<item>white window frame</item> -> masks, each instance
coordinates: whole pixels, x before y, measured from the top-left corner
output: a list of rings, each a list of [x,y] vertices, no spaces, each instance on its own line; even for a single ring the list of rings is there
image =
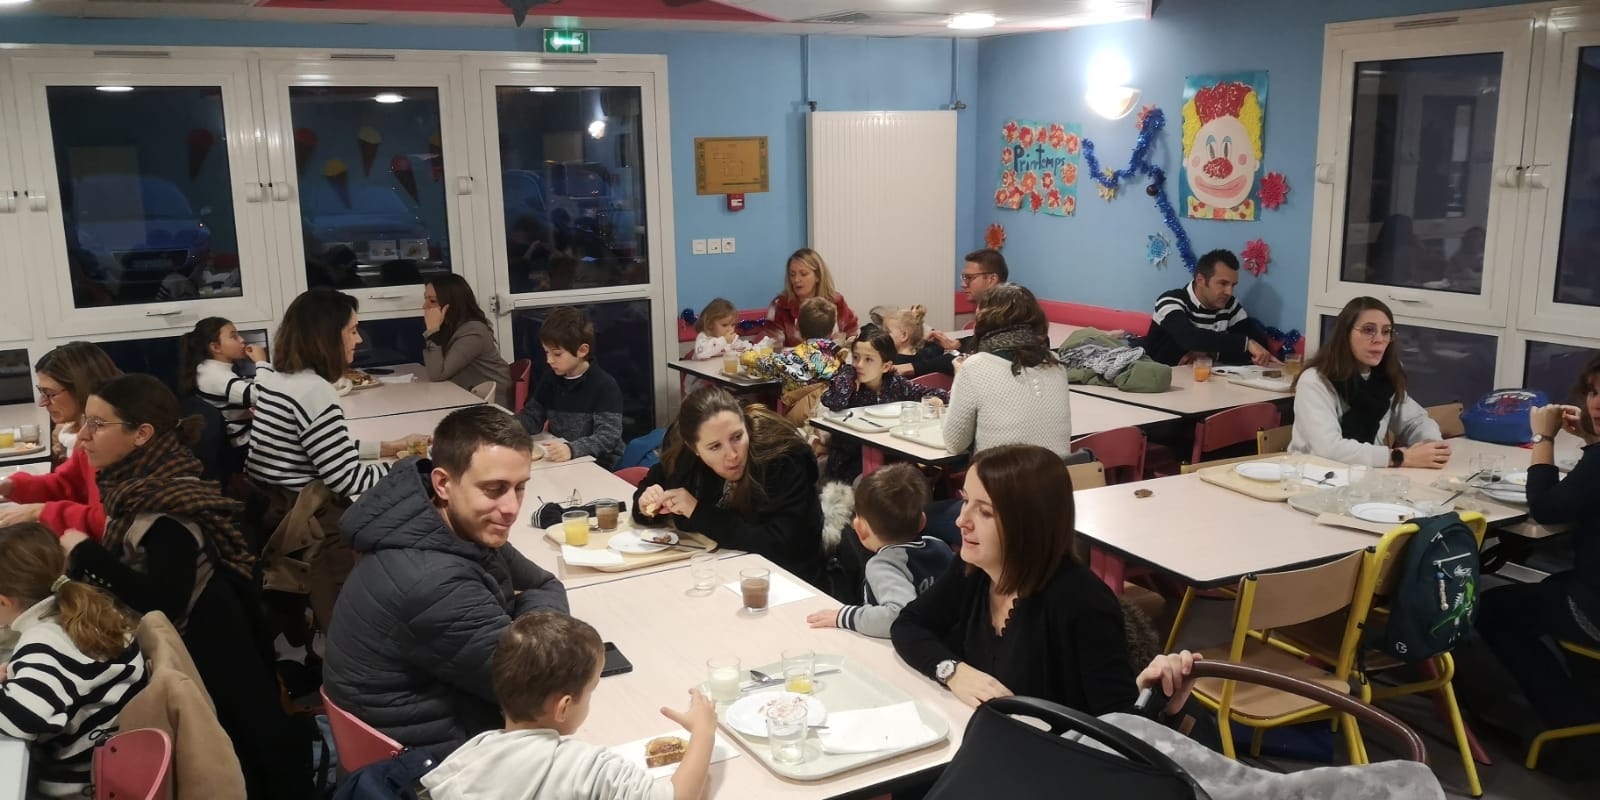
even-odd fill
[[[21,174],[20,137],[4,135],[6,131],[15,129],[19,122],[12,96],[10,68],[8,60],[0,59],[0,283],[13,289],[13,301],[6,313],[0,315],[0,342],[19,342],[16,346],[26,347],[32,333],[32,315],[29,302],[16,302],[16,297],[30,298],[31,281],[22,266],[26,258],[26,250],[22,240],[22,230],[31,221],[26,186]],[[11,349],[1,344],[0,349]]]
[[[149,336],[171,335],[191,327],[201,317],[219,315],[241,323],[263,323],[275,317],[277,284],[267,229],[265,194],[257,135],[255,87],[248,58],[220,59],[211,54],[172,58],[167,50],[141,49],[106,51],[52,49],[16,55],[11,59],[24,175],[34,213],[21,239],[31,257],[40,258],[35,273],[42,276],[34,298],[43,301],[44,333],[55,339],[137,332]],[[234,298],[210,298],[176,302],[153,302],[79,309],[74,303],[63,233],[64,225],[57,190],[56,160],[48,115],[47,87],[68,85],[89,86],[108,84],[143,86],[217,86],[222,91],[226,131],[221,143],[228,158],[244,295]]]

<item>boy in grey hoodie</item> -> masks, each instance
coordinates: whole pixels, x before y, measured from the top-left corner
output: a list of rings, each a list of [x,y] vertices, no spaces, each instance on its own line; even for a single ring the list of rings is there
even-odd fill
[[[663,707],[660,713],[691,732],[686,752],[670,782],[655,781],[645,770],[607,749],[571,738],[585,720],[604,665],[604,646],[594,627],[555,611],[538,611],[517,619],[501,636],[493,660],[494,687],[505,717],[505,730],[482,733],[468,741],[422,779],[426,797],[435,800],[570,800],[597,798],[608,800],[688,800],[703,796],[717,727],[714,705],[698,690],[690,690],[690,708],[682,712]]]

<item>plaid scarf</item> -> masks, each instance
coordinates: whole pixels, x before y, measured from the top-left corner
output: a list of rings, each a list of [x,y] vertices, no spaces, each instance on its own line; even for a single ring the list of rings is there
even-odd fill
[[[151,513],[180,517],[198,526],[204,535],[206,553],[216,562],[233,570],[248,579],[252,578],[254,558],[244,538],[235,526],[233,515],[243,508],[241,504],[223,496],[217,483],[198,479],[203,466],[189,449],[179,441],[176,431],[169,431],[159,435],[121,460],[98,471],[96,477],[107,516],[103,545],[114,554],[120,554],[125,536],[138,514]]]

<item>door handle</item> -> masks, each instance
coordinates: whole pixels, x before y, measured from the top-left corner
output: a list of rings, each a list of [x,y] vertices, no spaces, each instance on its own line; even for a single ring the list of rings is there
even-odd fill
[[[243,187],[246,201],[250,203],[257,203],[261,201],[265,194],[265,189],[264,185],[258,182],[246,182]]]
[[[150,310],[145,312],[145,317],[169,317],[178,315],[183,312],[180,310],[166,310],[160,311]]]
[[[48,211],[48,205],[47,196],[42,193],[37,193],[26,190],[23,192],[28,199],[28,206],[31,211]]]
[[[1544,168],[1551,166],[1546,164],[1535,164],[1526,168],[1523,173],[1524,180],[1530,188],[1539,189],[1543,190],[1548,188],[1548,180]]]
[[[271,191],[271,199],[275,201],[286,201],[290,199],[291,193],[291,186],[286,182],[275,182],[268,185]]]
[[[18,193],[14,190],[0,192],[0,213],[14,213],[17,209],[17,201]]]
[[[1392,291],[1388,293],[1388,299],[1401,303],[1412,304],[1421,304],[1426,302],[1425,298],[1420,295],[1410,293],[1394,292]]]
[[[457,194],[464,196],[472,194],[474,187],[474,178],[470,176],[458,176],[456,180],[457,186]]]
[[[369,300],[393,300],[404,299],[405,295],[399,294],[372,294],[367,296]]]

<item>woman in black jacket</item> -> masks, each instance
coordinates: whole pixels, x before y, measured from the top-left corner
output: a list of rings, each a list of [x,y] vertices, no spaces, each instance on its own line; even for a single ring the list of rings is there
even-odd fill
[[[1591,648],[1600,648],[1600,445],[1600,359],[1598,355],[1585,365],[1573,394],[1583,407],[1555,405],[1532,409],[1529,420],[1535,437],[1526,487],[1530,516],[1543,524],[1570,524],[1575,553],[1573,569],[1555,574],[1538,583],[1505,585],[1483,593],[1476,626],[1491,650],[1515,677],[1541,721],[1552,728],[1592,723],[1600,718],[1597,696],[1578,670],[1594,667],[1574,657],[1571,670],[1545,641],[1558,638]],[[1554,440],[1562,430],[1582,440],[1582,458],[1563,480],[1554,462]]]
[[[643,525],[668,520],[679,530],[704,534],[724,547],[758,553],[814,585],[823,586],[822,512],[816,485],[819,472],[815,456],[793,425],[759,405],[741,406],[731,393],[710,385],[691,393],[683,402],[677,421],[668,431],[660,463],[653,465],[634,496],[634,518]]]

